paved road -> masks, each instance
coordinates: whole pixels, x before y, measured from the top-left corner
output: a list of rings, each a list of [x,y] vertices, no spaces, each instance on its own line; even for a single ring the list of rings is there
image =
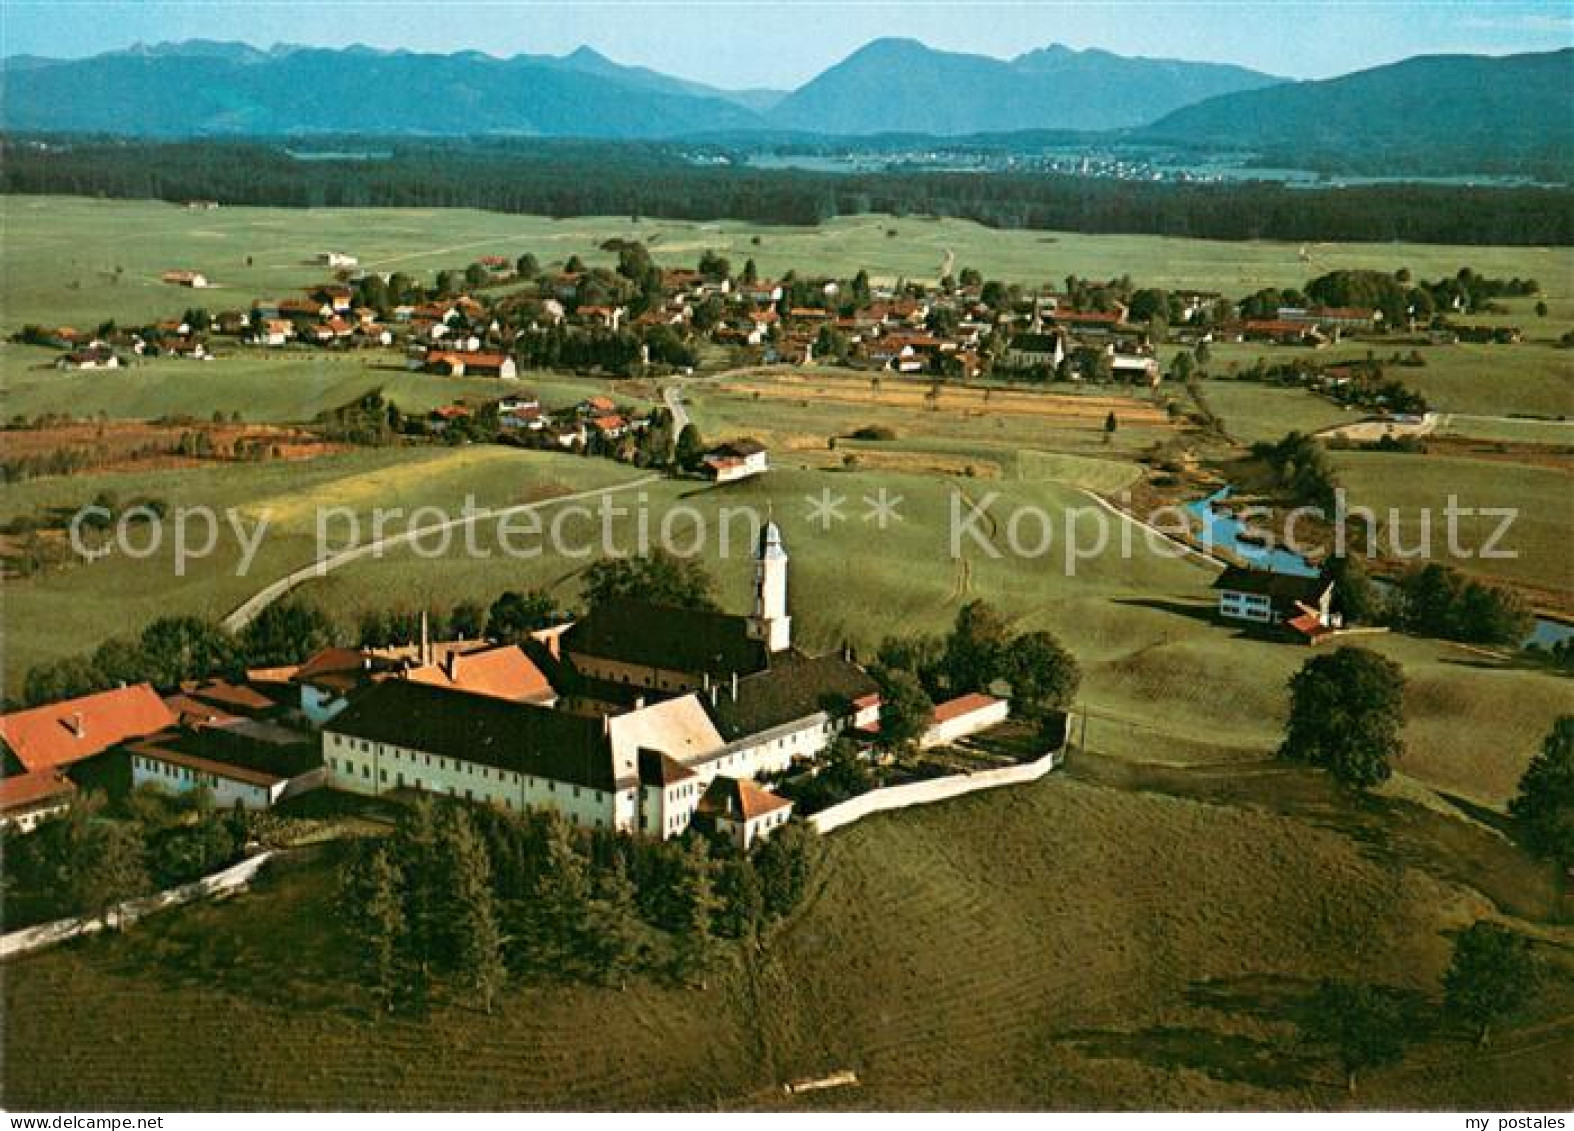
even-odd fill
[[[299,569],[270,584],[244,602],[223,620],[223,627],[233,632],[245,627],[265,608],[307,581],[324,576],[332,570],[395,546],[410,543],[440,531],[458,528],[473,522],[522,514],[545,508],[645,486],[660,479],[660,475],[650,474],[627,482],[513,506],[486,510],[425,526],[354,546]]]
[[[662,390],[662,398],[665,405],[672,414],[674,422],[673,435],[678,435],[691,421],[685,405],[683,396],[684,384],[680,382],[674,382],[665,385]]]

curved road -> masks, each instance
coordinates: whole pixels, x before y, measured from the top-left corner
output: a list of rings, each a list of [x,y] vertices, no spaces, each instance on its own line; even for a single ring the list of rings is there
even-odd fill
[[[678,435],[692,421],[684,404],[683,393],[684,384],[680,382],[665,384],[662,389],[663,403],[671,413],[674,421],[673,436]]]
[[[410,543],[437,532],[461,527],[481,520],[513,516],[560,504],[578,501],[644,486],[660,479],[659,475],[649,474],[627,482],[573,493],[530,503],[482,511],[392,535],[343,550],[297,570],[270,584],[245,601],[222,621],[223,628],[233,632],[245,627],[265,608],[307,581],[324,576],[330,571],[391,547]]]

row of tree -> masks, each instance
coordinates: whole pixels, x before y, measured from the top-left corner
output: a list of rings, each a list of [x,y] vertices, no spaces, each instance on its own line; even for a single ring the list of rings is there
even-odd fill
[[[356,843],[342,865],[340,908],[355,939],[364,981],[386,1010],[419,1004],[445,984],[473,996],[489,1011],[509,981],[581,979],[618,987],[640,972],[685,980],[704,974],[721,939],[748,940],[797,907],[807,892],[819,855],[818,840],[805,825],[788,824],[747,852],[694,832],[672,842],[575,828],[554,809],[521,813],[421,800],[403,810],[393,836]]]
[[[533,139],[407,140],[378,145],[389,154],[355,162],[294,161],[282,143],[218,140],[156,141],[70,138],[48,146],[6,139],[0,147],[0,190],[11,193],[60,194],[298,207],[464,207],[555,216],[639,214],[693,220],[735,219],[774,224],[815,224],[842,214],[953,215],[996,227],[1089,232],[1139,232],[1197,238],[1459,243],[1565,246],[1574,242],[1574,212],[1566,189],[1379,184],[1311,190],[1264,182],[1193,184],[1131,182],[1025,172],[940,172],[900,169],[842,174],[751,166],[741,153],[724,163],[696,163],[680,144]]]

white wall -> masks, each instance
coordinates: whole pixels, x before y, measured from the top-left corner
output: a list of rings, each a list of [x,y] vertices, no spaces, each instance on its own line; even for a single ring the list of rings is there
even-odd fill
[[[870,791],[807,817],[808,823],[823,835],[872,814],[940,801],[978,791],[1039,780],[1059,764],[1062,753],[1057,749],[1032,762],[970,774],[962,774]]]
[[[270,808],[281,796],[289,783],[285,779],[269,786],[240,781],[201,771],[141,754],[132,754],[132,787],[151,783],[177,794],[188,792],[199,787],[206,787],[212,792],[216,808],[231,808],[238,802],[248,809],[261,810]]]
[[[925,748],[947,744],[989,728],[1005,721],[1009,714],[1009,701],[997,700],[988,705],[967,713],[932,725],[920,740],[920,746]]]
[[[337,734],[330,728],[323,732],[323,756],[330,786],[360,794],[376,795],[403,788],[498,805],[513,811],[550,806],[581,827],[609,827],[632,832],[637,825],[638,786],[612,791],[566,783],[382,743]]]

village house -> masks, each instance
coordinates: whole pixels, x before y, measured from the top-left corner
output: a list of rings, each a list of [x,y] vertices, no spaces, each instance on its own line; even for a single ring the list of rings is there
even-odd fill
[[[335,251],[325,251],[317,253],[315,261],[319,265],[326,266],[332,268],[352,268],[357,267],[359,263],[358,258],[352,255]]]
[[[315,737],[281,727],[220,715],[205,721],[193,721],[131,743],[127,748],[133,787],[152,785],[180,795],[200,788],[210,791],[216,807],[266,810],[286,799],[322,786],[326,776]]]
[[[329,784],[363,794],[418,791],[519,809],[548,806],[561,812],[576,825],[668,837],[681,835],[693,820],[747,845],[786,821],[791,806],[752,781],[759,773],[776,772],[816,757],[836,736],[879,717],[878,685],[845,654],[809,657],[790,647],[790,618],[786,615],[786,559],[779,532],[768,523],[756,548],[756,611],[749,617],[633,601],[605,601],[584,620],[552,632],[546,648],[574,684],[570,695],[554,707],[484,695],[465,695],[439,680],[351,675],[349,684],[331,687],[348,703],[325,721],[321,740]],[[342,657],[329,666],[346,671]]]
[[[719,745],[719,738],[695,696],[682,696],[613,716],[588,715],[463,694],[411,681],[388,681],[371,687],[323,730],[323,749],[331,785],[348,791],[375,795],[405,791],[460,798],[516,811],[543,807],[555,809],[577,826],[670,837],[683,833],[705,778],[677,772],[694,755]],[[661,755],[676,765],[670,767],[650,755]]]
[[[120,367],[120,359],[112,349],[100,344],[93,344],[83,349],[72,351],[61,356],[55,363],[57,368],[65,370],[85,370],[116,369]]]

